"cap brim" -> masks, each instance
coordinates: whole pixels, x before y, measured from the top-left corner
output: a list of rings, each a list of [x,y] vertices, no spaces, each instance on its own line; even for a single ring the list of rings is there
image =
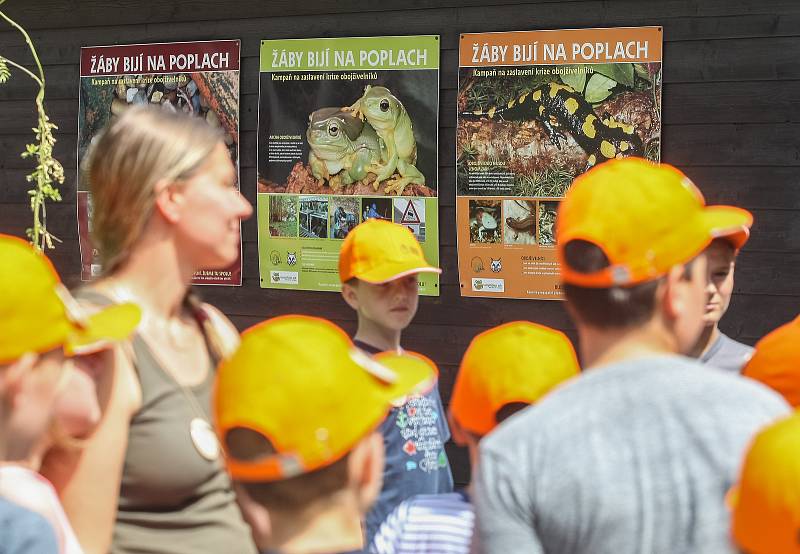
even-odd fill
[[[420,263],[407,263],[386,264],[355,276],[360,280],[373,284],[383,284],[409,275],[421,273],[431,273],[442,274],[442,269],[433,267],[423,261]]]
[[[394,372],[396,379],[382,388],[382,394],[389,404],[397,399],[412,394],[423,394],[431,390],[435,384],[438,372],[433,362],[421,356],[411,353],[400,354],[392,352],[384,352],[374,356],[374,359]]]
[[[114,343],[128,338],[138,325],[141,318],[141,311],[137,306],[131,303],[112,305],[87,317],[86,324],[81,327],[76,327],[67,335],[64,345],[66,355],[81,355],[96,352],[109,347]]]
[[[728,241],[738,250],[747,242],[753,220],[752,214],[746,210],[731,206],[710,206],[705,208],[702,215],[703,220],[713,239],[721,238]]]

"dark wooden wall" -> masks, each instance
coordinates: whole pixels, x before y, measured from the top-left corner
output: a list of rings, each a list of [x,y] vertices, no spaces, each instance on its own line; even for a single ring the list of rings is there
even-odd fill
[[[47,109],[60,128],[55,154],[65,165],[64,203],[49,208],[50,227],[63,241],[51,255],[66,281],[74,285],[80,270],[75,215],[76,139],[79,47],[85,45],[240,38],[242,42],[241,105],[241,176],[243,193],[254,203],[256,187],[256,144],[259,40],[270,38],[357,36],[397,34],[441,34],[440,182],[441,262],[444,269],[440,298],[422,298],[418,317],[406,333],[405,346],[431,356],[441,367],[441,390],[446,403],[459,359],[472,336],[486,328],[513,319],[528,319],[562,329],[574,337],[574,330],[560,302],[460,298],[457,279],[454,223],[454,140],[458,33],[465,32],[618,26],[659,25],[664,27],[663,159],[684,169],[712,202],[734,203],[754,211],[756,221],[751,241],[741,254],[737,274],[736,295],[722,328],[733,336],[750,344],[797,313],[800,285],[800,3],[796,0],[536,0],[525,2],[486,0],[397,1],[241,0],[234,2],[203,0],[160,2],[129,0],[8,0],[1,8],[31,31],[44,64],[47,80]],[[354,316],[337,294],[270,291],[259,289],[255,219],[244,224],[244,287],[206,287],[202,291],[242,329],[272,315],[299,312],[325,316],[352,331]],[[0,231],[22,235],[30,220],[25,178],[30,165],[19,157],[34,125],[33,86],[18,70],[8,84],[0,86]],[[27,64],[30,60],[20,36],[0,23],[0,54]],[[463,482],[467,474],[464,453],[453,453],[457,479]]]

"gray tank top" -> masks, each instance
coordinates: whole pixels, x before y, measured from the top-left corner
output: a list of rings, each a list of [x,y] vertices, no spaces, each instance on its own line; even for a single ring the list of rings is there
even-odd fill
[[[256,554],[249,529],[242,519],[229,478],[223,467],[221,459],[210,461],[202,457],[194,446],[189,433],[190,422],[197,415],[182,389],[160,364],[144,340],[137,333],[132,340],[135,367],[142,389],[142,405],[131,419],[122,477],[111,554],[201,554],[205,553]],[[213,367],[204,382],[189,388],[210,422],[210,398],[214,377]],[[96,291],[84,289],[76,292],[76,297],[100,305],[108,305],[112,300]]]

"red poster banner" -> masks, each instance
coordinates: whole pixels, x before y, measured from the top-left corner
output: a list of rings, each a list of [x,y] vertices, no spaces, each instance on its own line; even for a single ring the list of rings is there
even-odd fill
[[[115,117],[133,104],[160,104],[166,110],[180,110],[205,119],[209,125],[220,128],[232,160],[238,171],[239,163],[239,90],[240,44],[237,39],[219,41],[164,43],[86,47],[81,49],[80,102],[78,128],[78,156],[79,168],[93,138]],[[103,274],[99,254],[91,240],[92,203],[89,182],[78,173],[77,210],[82,280],[90,280]],[[225,270],[200,270],[193,276],[193,284],[242,285],[241,242],[239,259]]]

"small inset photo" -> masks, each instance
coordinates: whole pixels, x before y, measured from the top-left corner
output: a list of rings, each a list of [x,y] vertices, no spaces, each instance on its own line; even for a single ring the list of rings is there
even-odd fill
[[[501,242],[502,238],[502,231],[500,228],[500,224],[502,216],[501,204],[501,200],[494,200],[474,199],[469,201],[470,243],[477,244],[496,244]]]
[[[536,202],[532,200],[518,199],[503,200],[503,240],[504,244],[515,245],[523,244],[530,245],[536,244]]]
[[[384,197],[374,198],[365,197],[361,199],[361,205],[362,221],[366,221],[368,219],[380,219],[388,221],[392,221],[392,199]]]
[[[425,217],[425,200],[420,198],[414,198],[403,197],[394,199],[394,222],[401,224],[409,228],[413,233],[419,242],[424,242],[426,230]]]
[[[542,246],[552,246],[556,245],[555,232],[556,215],[559,203],[556,201],[538,201],[538,230],[539,244]]]
[[[332,197],[330,204],[330,224],[331,238],[338,239],[344,239],[351,230],[360,222],[359,214],[360,200],[356,197],[341,196],[343,197]]]
[[[306,238],[328,238],[328,208],[329,200],[327,196],[321,196],[313,195],[311,196],[300,196],[300,205],[299,218],[300,236]]]
[[[294,195],[271,195],[269,201],[269,232],[272,237],[298,237],[298,196]]]

